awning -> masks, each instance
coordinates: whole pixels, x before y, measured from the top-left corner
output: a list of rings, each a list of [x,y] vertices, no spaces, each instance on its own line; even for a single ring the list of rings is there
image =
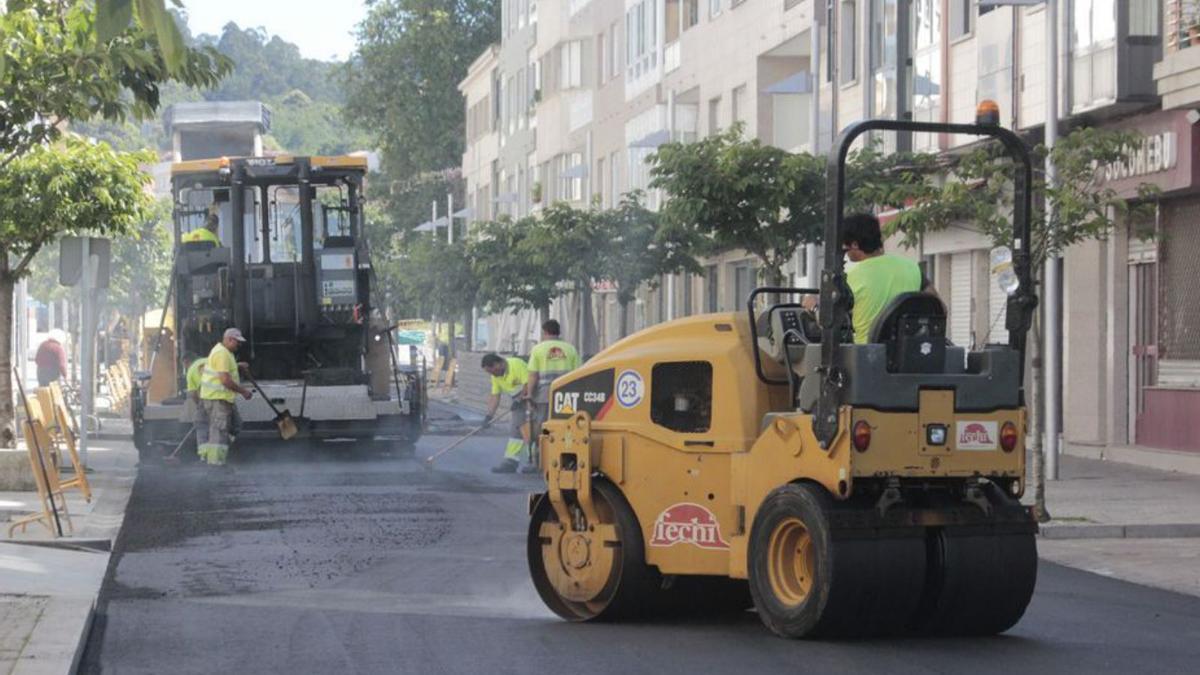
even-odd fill
[[[806,71],[801,71],[785,78],[771,85],[763,91],[767,94],[803,94],[812,93],[813,89],[812,84],[812,77],[810,73]]]
[[[627,147],[634,148],[656,148],[670,141],[670,132],[664,128],[651,133],[632,143]]]
[[[587,165],[581,163],[566,169],[560,174],[560,178],[569,179],[582,178],[588,176],[588,169]]]
[[[474,210],[469,207],[456,211],[453,215],[453,217],[458,218],[470,218],[474,216]]]

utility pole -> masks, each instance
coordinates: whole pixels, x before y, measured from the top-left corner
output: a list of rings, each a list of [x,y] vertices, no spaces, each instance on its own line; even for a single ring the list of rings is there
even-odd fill
[[[94,311],[92,297],[95,267],[91,250],[91,237],[85,236],[81,238],[82,248],[82,258],[80,290],[81,314],[80,344],[81,386],[82,392],[79,430],[80,436],[79,454],[82,465],[87,466],[89,442],[89,422],[92,416],[94,388],[95,354],[93,322]]]
[[[1059,412],[1061,388],[1061,364],[1059,351],[1060,331],[1059,289],[1060,285],[1058,253],[1047,255],[1044,265],[1044,343],[1043,347],[1044,373],[1043,403],[1045,436],[1043,440],[1047,479],[1058,480],[1059,438]],[[1047,93],[1044,141],[1047,152],[1045,163],[1046,185],[1051,188],[1056,180],[1056,169],[1051,155],[1057,138],[1058,98],[1058,37],[1057,0],[1046,0]],[[1052,239],[1054,205],[1048,195],[1045,204],[1048,239]]]

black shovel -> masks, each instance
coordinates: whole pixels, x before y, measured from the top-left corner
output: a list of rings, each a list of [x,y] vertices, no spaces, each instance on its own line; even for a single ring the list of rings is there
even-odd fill
[[[289,440],[298,434],[298,429],[297,424],[289,410],[285,409],[281,411],[277,408],[261,388],[254,378],[247,375],[247,379],[275,414],[273,422],[278,428],[281,439],[285,440]]]

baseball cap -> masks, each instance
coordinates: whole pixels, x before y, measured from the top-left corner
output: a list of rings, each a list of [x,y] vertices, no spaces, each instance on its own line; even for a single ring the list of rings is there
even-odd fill
[[[246,340],[239,329],[235,327],[231,327],[226,330],[223,335],[223,340],[234,339],[240,342],[246,342]]]

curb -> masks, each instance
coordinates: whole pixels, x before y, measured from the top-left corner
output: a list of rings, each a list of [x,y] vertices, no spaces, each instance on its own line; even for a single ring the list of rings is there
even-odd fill
[[[1103,539],[1194,538],[1200,538],[1200,523],[1146,524],[1111,525],[1107,524],[1060,524],[1050,523],[1039,526],[1039,534],[1043,539],[1052,540]]]

